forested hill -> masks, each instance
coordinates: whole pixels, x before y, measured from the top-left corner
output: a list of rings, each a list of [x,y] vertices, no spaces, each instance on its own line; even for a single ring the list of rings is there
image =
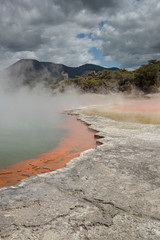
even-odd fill
[[[6,69],[6,73],[11,80],[13,88],[18,86],[25,85],[34,86],[38,83],[44,83],[48,87],[52,89],[58,89],[63,92],[70,85],[77,86],[81,91],[88,92],[107,93],[112,91],[115,92],[130,92],[134,89],[137,89],[145,93],[159,92],[160,86],[160,61],[156,60],[150,60],[147,64],[140,66],[137,70],[129,71],[125,69],[111,68],[106,68],[96,65],[90,64],[86,64],[79,67],[69,67],[62,64],[57,64],[49,62],[40,62],[36,60],[27,59],[22,59]]]
[[[77,76],[81,76],[86,75],[90,72],[93,71],[97,72],[105,70],[115,71],[119,69],[115,67],[109,68],[105,68],[101,66],[92,64],[86,64],[78,67],[72,68],[74,67],[68,67],[64,65],[63,66],[64,72],[68,73],[68,77],[71,78],[75,78]]]
[[[86,64],[79,67],[69,67],[62,64],[58,64],[49,62],[40,62],[36,60],[32,59],[23,59],[15,63],[6,69],[6,73],[9,74],[7,75],[16,81],[18,79],[19,83],[26,84],[34,85],[38,82],[43,82],[47,84],[51,84],[56,83],[69,77],[69,78],[73,78],[77,76],[81,76],[86,75],[90,72],[93,71],[97,72],[100,71],[107,69],[103,67],[96,65],[90,64]],[[118,69],[117,68],[108,68],[108,71],[109,70],[113,71]]]
[[[59,86],[55,85],[51,85],[51,87],[55,89],[55,88],[59,87],[61,91],[65,90],[66,86],[71,85],[77,86],[79,88],[83,91],[88,92],[96,92],[100,93],[115,92],[130,92],[134,89],[137,89],[145,93],[150,93],[159,92],[160,88],[160,61],[155,60],[151,60],[146,64],[141,66],[137,69],[133,71],[128,71],[125,69],[120,69],[116,71],[105,70],[97,72],[94,71],[87,74],[89,75],[85,76],[78,76],[74,78],[69,78],[59,84]]]

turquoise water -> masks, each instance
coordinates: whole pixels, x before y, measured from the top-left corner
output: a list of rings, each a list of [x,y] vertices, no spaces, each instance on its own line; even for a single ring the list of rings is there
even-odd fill
[[[25,160],[32,158],[42,153],[44,153],[56,147],[60,140],[64,135],[66,131],[63,129],[52,127],[53,128],[49,127],[50,128],[40,128],[32,129],[32,128],[25,130],[27,129],[19,129],[21,130],[15,129],[9,130],[5,129],[1,129],[0,132],[0,168]]]
[[[66,130],[58,128],[55,127],[57,126],[48,126],[44,128],[39,127],[24,129],[23,128],[17,129],[0,129],[0,166],[1,168],[18,162],[32,158],[42,153],[44,153],[56,147],[60,140],[64,135],[66,132]]]
[[[57,112],[58,106],[59,108],[58,100],[54,97],[48,94],[31,92],[24,89],[13,94],[5,93],[4,95],[3,91],[0,91],[0,168],[25,160],[36,157],[38,155],[49,151],[56,147],[60,140],[66,132],[63,128],[56,127],[63,123],[66,117],[66,116]]]

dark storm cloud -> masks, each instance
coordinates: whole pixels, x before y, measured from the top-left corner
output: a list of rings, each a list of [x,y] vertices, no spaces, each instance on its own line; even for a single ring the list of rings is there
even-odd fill
[[[94,58],[89,50],[95,46],[106,60],[120,63],[122,67],[134,67],[146,62],[152,58],[160,59],[160,38],[159,34],[160,24],[160,5],[159,0],[140,0],[142,1],[133,0],[71,0],[0,0],[0,62],[1,66],[10,64],[21,58],[35,58],[48,61],[59,62],[73,66],[82,64],[87,62],[98,63],[98,59]],[[76,37],[79,34],[84,34],[85,38],[79,39]],[[98,27],[100,22],[104,23],[101,28]]]
[[[63,0],[56,0],[52,2],[54,2],[62,8],[65,13],[66,10],[69,11],[73,9],[77,11],[76,12],[82,9],[86,9],[94,12],[98,12],[103,9],[115,9],[120,6],[120,4],[125,1],[111,0],[98,0],[100,1],[94,0],[67,0],[69,1]]]
[[[51,0],[33,0],[35,1],[27,0],[6,0],[8,1],[0,0],[0,28],[1,32],[0,37],[0,62],[2,67],[4,60],[4,67],[14,62],[20,58],[37,58],[41,60],[45,60],[64,63],[71,65],[77,64],[78,65],[89,61],[93,57],[88,54],[89,45],[92,46],[91,40],[81,42],[76,39],[77,34],[81,31],[88,31],[92,24],[92,30],[98,22],[98,17],[95,21],[90,14],[81,14],[78,8],[76,13],[71,7],[69,13],[63,10],[63,3],[56,4],[56,2]],[[83,56],[85,52],[87,56]],[[70,3],[72,5],[71,0]]]
[[[145,63],[150,59],[160,59],[160,36],[159,32],[160,26],[160,20],[159,16],[160,12],[160,6],[157,0],[153,0],[152,4],[150,1],[143,1],[143,3],[148,3],[141,6],[139,1],[136,6],[137,8],[137,12],[133,7],[127,12],[123,11],[119,13],[106,24],[104,25],[102,30],[99,34],[101,41],[101,45],[100,47],[104,57],[111,60],[120,62],[122,67],[127,67],[129,68],[138,66],[141,64]]]
[[[34,50],[37,48],[46,41],[45,37],[42,37],[41,32],[43,31],[39,28],[40,29],[35,29],[30,25],[27,24],[27,19],[31,13],[31,9],[25,2],[21,3],[23,4],[17,5],[22,2],[17,0],[13,1],[7,1],[0,1],[0,28],[1,32],[0,37],[0,47],[14,52],[21,51],[29,51]]]
[[[43,43],[46,43],[46,40],[39,36],[39,33],[34,32],[30,31],[24,31],[24,29],[21,33],[21,31],[8,31],[7,35],[4,29],[3,33],[4,34],[0,36],[0,46],[6,49],[7,50],[14,52],[24,51],[30,51],[35,50],[40,47]]]
[[[98,10],[109,8],[110,10],[110,8],[114,8],[114,9],[118,7],[119,7],[119,5],[120,1],[116,0],[98,0],[100,1],[94,0],[95,1],[89,0],[82,0],[82,2],[85,8],[86,6],[87,8],[96,12]]]

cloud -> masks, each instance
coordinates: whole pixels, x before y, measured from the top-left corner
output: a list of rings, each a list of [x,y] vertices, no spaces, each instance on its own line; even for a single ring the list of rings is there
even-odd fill
[[[77,12],[81,10],[88,10],[92,12],[97,13],[101,11],[103,9],[110,11],[111,9],[115,10],[115,8],[119,7],[125,1],[111,0],[98,0],[100,1],[94,0],[67,0],[69,1],[61,0],[55,0],[54,2],[59,6],[61,7],[64,12],[70,12],[71,9]]]
[[[123,67],[135,67],[153,58],[160,58],[160,39],[159,35],[160,23],[159,15],[160,9],[160,5],[158,0],[148,1],[150,0],[107,0],[92,1],[88,0],[48,0],[44,1],[40,0],[13,0],[0,0],[0,28],[1,30],[0,39],[0,62],[1,68],[8,66],[21,58],[36,58],[41,61],[50,61],[65,64],[71,66],[77,66],[88,62],[95,63],[99,63],[100,59],[94,59],[90,49],[97,48],[106,61],[117,62]],[[80,34],[84,34],[85,38],[76,38]]]
[[[112,61],[119,61],[122,67],[135,67],[146,62],[150,59],[154,58],[159,59],[160,57],[160,39],[159,35],[160,21],[159,17],[160,7],[158,1],[155,0],[151,2],[147,0],[141,2],[135,2],[128,6],[128,9],[124,10],[123,9],[113,17],[113,15],[108,22],[104,24],[102,30],[97,33],[98,38],[99,36],[100,42],[99,47],[102,52],[103,56],[106,60],[109,59]]]

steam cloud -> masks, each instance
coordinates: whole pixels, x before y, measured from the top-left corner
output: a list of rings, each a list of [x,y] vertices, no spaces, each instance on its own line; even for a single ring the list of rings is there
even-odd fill
[[[21,84],[19,85],[14,84],[13,79],[7,78],[7,75],[1,75],[0,80],[0,128],[13,129],[17,128],[26,129],[30,129],[30,127],[39,127],[54,126],[59,123],[61,117],[60,113],[67,109],[76,108],[88,105],[99,104],[106,104],[109,106],[114,104],[117,102],[123,102],[124,98],[120,95],[113,95],[104,96],[96,94],[81,94],[74,88],[70,88],[64,93],[60,93],[55,95],[41,84],[37,84],[34,88],[30,88]],[[17,82],[22,82],[19,78]]]
[[[68,89],[65,93],[60,93],[55,95],[41,84],[38,84],[32,89],[26,86],[20,86],[13,89],[13,84],[12,80],[1,74],[0,81],[0,129],[1,133],[0,140],[0,145],[3,144],[3,135],[13,133],[17,131],[32,133],[30,132],[41,129],[47,132],[51,130],[53,132],[57,125],[61,124],[64,119],[61,113],[65,110],[88,106],[83,112],[95,115],[94,114],[111,118],[116,120],[139,121],[139,119],[143,119],[144,123],[160,123],[160,109],[159,105],[160,99],[160,95],[148,96],[151,98],[146,100],[143,98],[136,99],[135,96],[125,96],[121,94],[110,94],[106,95],[90,94],[80,94],[76,89],[72,88]],[[2,151],[1,147],[0,151]]]
[[[76,108],[87,104],[93,102],[94,97],[90,95],[81,95],[74,89],[69,89],[66,93],[53,95],[53,93],[40,84],[37,84],[34,88],[30,88],[26,86],[18,86],[14,89],[12,79],[7,78],[6,75],[1,75],[0,82],[0,133],[1,131],[0,140],[0,166],[6,166],[7,160],[11,165],[13,162],[13,153],[15,154],[14,158],[16,163],[16,155],[20,147],[19,159],[21,159],[22,154],[26,151],[26,157],[24,155],[24,159],[28,159],[28,155],[27,155],[30,150],[34,151],[34,147],[37,147],[35,142],[38,142],[40,137],[49,144],[47,138],[53,140],[51,135],[55,135],[52,137],[59,139],[62,134],[59,136],[56,130],[57,126],[63,123],[65,117],[61,113],[65,110],[72,108]],[[43,151],[41,148],[41,152],[33,154],[39,154],[50,149]],[[30,158],[36,156],[29,154]],[[37,134],[38,131],[43,134]],[[20,141],[23,141],[22,146]],[[25,139],[25,133],[27,136]],[[50,144],[52,150],[52,144]],[[28,149],[26,150],[27,147],[28,144]],[[31,147],[29,150],[29,146]]]

